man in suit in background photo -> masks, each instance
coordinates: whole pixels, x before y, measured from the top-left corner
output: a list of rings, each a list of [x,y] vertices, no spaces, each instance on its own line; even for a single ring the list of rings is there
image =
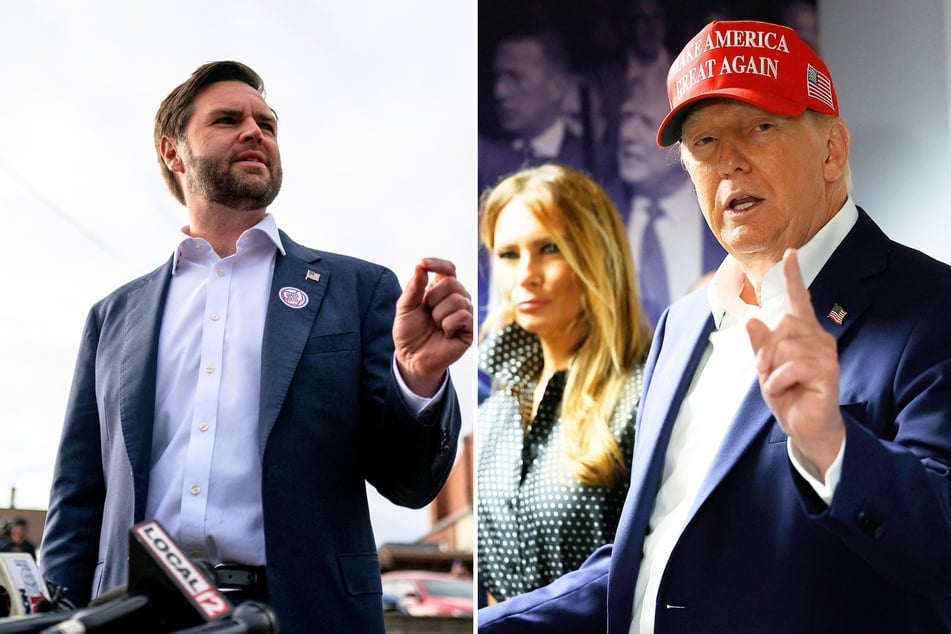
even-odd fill
[[[890,240],[851,197],[850,140],[827,66],[793,30],[769,22],[710,22],[675,57],[667,84],[670,111],[657,132],[658,146],[677,145],[708,225],[729,253],[708,284],[673,304],[658,325],[647,363],[628,495],[614,544],[600,549],[579,569],[546,587],[479,611],[479,632],[740,633],[864,632],[928,634],[951,631],[951,334],[950,266]]]
[[[496,44],[493,60],[493,102],[498,126],[505,136],[499,140],[480,133],[479,142],[479,190],[494,185],[502,177],[522,167],[554,161],[583,170],[596,177],[606,176],[612,169],[612,162],[599,141],[595,130],[575,125],[577,119],[590,120],[590,113],[579,114],[578,91],[582,88],[572,70],[568,54],[559,34],[551,30],[524,29],[506,33]],[[587,101],[584,110],[590,109],[591,103]]]
[[[618,154],[618,179],[608,189],[627,227],[631,246],[636,262],[640,295],[653,326],[671,302],[687,294],[704,275],[715,270],[726,253],[707,225],[699,209],[694,189],[675,152],[656,148],[655,133],[668,111],[666,95],[648,83],[633,78],[629,83],[620,111]]]
[[[217,566],[219,584],[233,600],[256,599],[272,604],[283,632],[347,632],[383,632],[380,571],[366,497],[366,481],[396,504],[418,508],[435,498],[454,463],[461,416],[447,369],[472,344],[472,305],[449,260],[424,258],[402,293],[393,272],[369,262],[301,246],[280,230],[268,210],[283,182],[275,113],[265,100],[262,79],[239,62],[212,62],[202,66],[163,100],[155,119],[154,141],[163,176],[173,196],[187,208],[188,219],[171,258],[158,269],[118,289],[91,308],[83,335],[59,447],[40,561],[44,577],[78,606],[127,580],[129,527],[156,518],[189,555]]]
[[[616,56],[598,62],[587,71],[601,100],[607,129],[606,144],[611,149],[617,148],[622,116],[621,108],[630,93],[629,86],[636,81],[647,87],[647,91],[656,91],[663,94],[666,75],[672,59],[669,49],[671,39],[668,30],[668,13],[671,8],[661,0],[620,0],[614,27],[623,46]],[[674,44],[679,45],[674,37]]]

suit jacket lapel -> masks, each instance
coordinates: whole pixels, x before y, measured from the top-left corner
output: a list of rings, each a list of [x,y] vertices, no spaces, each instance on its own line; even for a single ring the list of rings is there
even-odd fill
[[[690,330],[680,333],[666,333],[660,355],[663,359],[652,369],[649,383],[650,391],[638,413],[638,423],[632,467],[632,482],[636,488],[654,492],[659,476],[674,420],[692,379],[692,375],[701,357],[710,333],[713,329],[713,318],[708,314],[708,319],[690,324]]]
[[[627,631],[630,624],[634,588],[648,522],[659,485],[668,443],[680,407],[714,326],[706,301],[705,291],[699,291],[670,309],[671,313],[684,311],[694,315],[707,315],[706,319],[675,317],[661,320],[654,346],[661,342],[661,349],[652,349],[648,362],[647,391],[639,411],[631,473],[631,486],[622,512],[612,556],[609,601],[609,631]],[[666,331],[666,323],[678,321],[687,327],[679,331]]]
[[[155,401],[158,341],[167,292],[172,272],[172,258],[166,264],[143,279],[139,287],[130,292],[128,299],[128,310],[123,328],[121,348],[119,352],[120,375],[129,379],[121,381],[118,407],[122,434],[133,475],[135,492],[135,517],[137,521],[143,519],[150,467]],[[150,342],[149,347],[143,347],[143,342]]]
[[[262,365],[259,440],[259,451],[262,459],[267,438],[276,421],[329,283],[331,272],[321,261],[317,252],[294,243],[281,231],[282,242],[287,255],[277,255],[267,310],[262,349]],[[306,304],[298,308],[291,307],[280,298],[283,289],[302,292],[307,299]],[[310,275],[310,271],[320,276]]]
[[[826,263],[809,289],[818,320],[825,330],[839,340],[858,319],[862,312],[871,304],[873,293],[866,280],[886,270],[890,240],[860,207],[859,218],[856,224]],[[841,326],[828,316],[835,304],[844,309],[846,313]]]

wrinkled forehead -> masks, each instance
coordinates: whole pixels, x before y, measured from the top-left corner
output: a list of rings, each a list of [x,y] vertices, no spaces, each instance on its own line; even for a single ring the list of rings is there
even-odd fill
[[[213,83],[203,88],[195,97],[193,105],[196,109],[212,109],[223,106],[248,106],[255,110],[263,110],[272,111],[261,93],[251,86],[243,82],[234,80],[227,80]]]
[[[253,87],[243,82],[230,80],[213,83],[207,86],[198,93],[192,103],[186,127],[194,123],[197,117],[206,117],[222,114],[234,115],[249,114],[258,121],[268,121],[276,124],[278,119],[277,114],[267,103],[263,95]]]

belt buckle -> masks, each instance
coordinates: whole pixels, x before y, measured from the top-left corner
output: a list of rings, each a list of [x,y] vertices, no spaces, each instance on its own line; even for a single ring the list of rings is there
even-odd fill
[[[214,566],[216,582],[220,589],[246,589],[255,587],[259,581],[257,572],[251,567],[233,564],[223,563],[219,563]]]

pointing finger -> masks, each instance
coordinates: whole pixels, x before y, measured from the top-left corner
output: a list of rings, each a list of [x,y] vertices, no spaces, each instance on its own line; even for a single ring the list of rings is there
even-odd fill
[[[813,307],[811,303],[809,291],[805,286],[801,271],[798,264],[798,252],[794,249],[787,249],[783,258],[783,268],[786,284],[786,291],[790,314],[797,318],[808,319],[815,319]]]

